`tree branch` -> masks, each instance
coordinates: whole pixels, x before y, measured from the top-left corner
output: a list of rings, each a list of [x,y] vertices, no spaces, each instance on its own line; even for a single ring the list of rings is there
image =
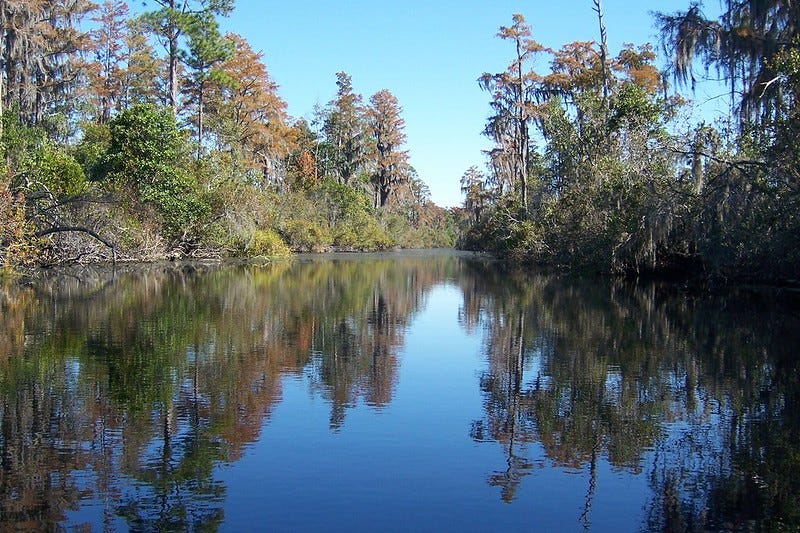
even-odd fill
[[[112,250],[112,260],[115,265],[117,261],[117,251],[116,244],[109,242],[93,230],[84,227],[76,226],[55,226],[50,228],[42,230],[33,235],[37,238],[56,233],[69,232],[75,232],[86,233],[100,242]]]

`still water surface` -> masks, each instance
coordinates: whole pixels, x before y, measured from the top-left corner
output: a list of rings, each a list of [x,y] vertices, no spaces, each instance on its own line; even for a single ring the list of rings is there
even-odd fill
[[[311,258],[265,265],[155,266],[113,272],[87,270],[49,277],[27,287],[2,286],[0,296],[0,529],[182,530],[431,531],[675,531],[797,528],[800,523],[800,363],[800,317],[791,296],[772,293],[692,294],[674,287],[573,280],[504,271],[499,265],[471,256],[433,252]]]

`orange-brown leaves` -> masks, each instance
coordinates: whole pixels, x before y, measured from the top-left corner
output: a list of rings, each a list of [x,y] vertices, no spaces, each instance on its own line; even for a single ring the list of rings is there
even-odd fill
[[[370,99],[370,107],[368,114],[371,132],[374,138],[376,149],[374,154],[375,170],[373,180],[379,193],[380,206],[385,206],[388,200],[389,195],[397,184],[404,182],[408,176],[408,152],[401,149],[406,139],[404,130],[405,122],[401,115],[402,110],[395,96],[389,91],[385,89],[374,94]]]
[[[208,101],[208,109],[217,115],[214,126],[223,145],[239,146],[251,155],[250,162],[266,173],[271,173],[276,160],[286,157],[294,148],[296,137],[288,123],[287,104],[278,94],[278,86],[270,76],[262,60],[263,53],[255,52],[244,38],[235,34],[228,34],[225,38],[234,43],[234,55],[219,67],[224,74],[221,81],[211,88]]]
[[[614,62],[613,68],[624,75],[633,83],[643,89],[647,94],[652,95],[657,93],[661,84],[661,75],[658,69],[653,65],[656,55],[651,44],[645,44],[634,48],[634,44],[626,43]]]

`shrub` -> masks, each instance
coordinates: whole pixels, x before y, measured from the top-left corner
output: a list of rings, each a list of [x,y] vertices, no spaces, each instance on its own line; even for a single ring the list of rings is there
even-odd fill
[[[286,257],[291,255],[291,251],[277,233],[269,229],[263,230],[256,230],[252,235],[249,242],[245,245],[244,250],[245,255],[252,257]]]
[[[103,174],[102,166],[103,160],[109,148],[111,140],[111,132],[108,124],[87,124],[83,126],[83,136],[80,142],[76,147],[74,151],[74,157],[83,167],[85,173],[89,180],[97,180]]]
[[[282,233],[292,248],[299,251],[309,251],[320,252],[326,250],[331,244],[333,240],[328,229],[312,221],[299,219],[294,219],[286,222],[283,228]]]
[[[0,272],[10,272],[17,266],[29,264],[33,261],[35,250],[26,225],[24,210],[25,206],[24,199],[20,196],[12,195],[9,191],[0,189]]]
[[[338,224],[333,228],[333,244],[338,247],[343,249],[363,251],[384,249],[392,245],[391,239],[380,226],[375,218],[365,212],[358,212],[349,217],[346,222]]]
[[[59,197],[76,195],[84,191],[86,184],[85,174],[82,165],[70,155],[50,145],[46,144],[33,153],[31,173],[55,195]]]

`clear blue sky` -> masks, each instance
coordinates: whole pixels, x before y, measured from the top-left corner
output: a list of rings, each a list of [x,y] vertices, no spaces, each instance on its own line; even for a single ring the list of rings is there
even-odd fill
[[[513,48],[495,36],[501,25],[510,25],[512,13],[522,13],[533,28],[533,38],[554,49],[574,40],[598,40],[597,19],[590,0],[523,1],[503,0],[343,0],[339,1],[307,0],[280,1],[238,0],[233,15],[222,22],[223,30],[237,32],[248,40],[254,49],[264,52],[264,62],[276,82],[292,116],[311,118],[314,106],[328,102],[335,94],[335,72],[345,71],[351,75],[355,90],[367,98],[382,88],[389,89],[403,106],[411,163],[431,189],[433,202],[446,207],[462,204],[459,179],[471,164],[483,168],[485,159],[481,152],[490,145],[481,134],[488,111],[488,94],[480,90],[476,81],[483,72],[501,72],[511,60]],[[670,12],[687,9],[690,0],[605,0],[603,4],[610,53],[615,56],[624,42],[658,44],[651,10]],[[536,67],[545,72],[546,63]]]

